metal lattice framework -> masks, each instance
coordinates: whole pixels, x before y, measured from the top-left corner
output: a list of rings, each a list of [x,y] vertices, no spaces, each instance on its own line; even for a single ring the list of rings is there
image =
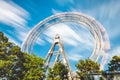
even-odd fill
[[[33,46],[36,41],[42,32],[46,30],[48,28],[56,24],[66,22],[73,22],[77,23],[81,25],[90,31],[90,32],[94,38],[94,45],[95,45],[92,53],[90,57],[92,60],[97,61],[98,61],[99,58],[101,54],[101,51],[105,51],[104,52],[108,50],[109,50],[110,46],[109,44],[109,40],[106,32],[103,26],[97,21],[92,17],[89,16],[81,13],[73,12],[67,12],[63,13],[60,13],[49,17],[38,23],[29,33],[27,37],[23,43],[22,46],[22,51],[26,52],[31,53]]]

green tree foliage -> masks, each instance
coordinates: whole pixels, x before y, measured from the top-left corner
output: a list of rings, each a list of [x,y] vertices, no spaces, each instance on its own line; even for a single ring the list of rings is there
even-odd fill
[[[30,55],[26,53],[21,52],[21,49],[19,47],[12,43],[7,40],[9,39],[5,36],[4,35],[1,31],[0,34],[0,78],[3,78],[4,77],[8,79],[9,80],[41,80],[45,77],[44,72],[43,66],[44,64],[44,59],[41,58],[34,55]]]
[[[24,73],[24,77],[23,80],[43,80],[41,79],[45,78],[43,66],[44,64],[44,60],[34,55],[31,55],[25,54],[25,62],[23,64],[25,68],[23,72]]]
[[[120,56],[113,56],[112,59],[108,65],[108,70],[111,71],[120,71]]]
[[[10,69],[14,63],[12,61],[8,60],[9,52],[10,48],[14,45],[10,42],[8,42],[8,38],[5,36],[4,35],[1,31],[0,33],[0,77],[3,77],[11,75],[11,70]]]
[[[82,80],[93,80],[90,78],[90,74],[93,73],[100,73],[100,65],[96,62],[93,61],[89,59],[83,60],[82,59],[78,61],[80,62],[77,64],[76,63],[77,73],[78,77]]]
[[[48,75],[47,79],[50,80],[61,80],[68,79],[68,75],[67,77],[68,73],[68,70],[64,64],[60,62],[56,62],[54,66],[52,67],[54,68],[49,68]]]

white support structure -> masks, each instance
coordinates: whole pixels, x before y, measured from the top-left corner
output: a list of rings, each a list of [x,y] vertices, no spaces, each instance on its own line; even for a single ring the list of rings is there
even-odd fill
[[[60,55],[62,55],[62,60],[64,64],[67,68],[68,70],[68,74],[69,80],[73,80],[72,71],[70,67],[69,62],[65,53],[63,44],[62,43],[60,40],[60,36],[57,34],[55,37],[55,38],[54,42],[49,51],[47,55],[45,61],[46,59],[45,64],[45,66],[46,72],[48,68],[52,57],[54,53],[54,50],[57,44],[59,47],[58,53],[56,54],[56,58],[54,64],[60,60],[59,57],[60,59]]]

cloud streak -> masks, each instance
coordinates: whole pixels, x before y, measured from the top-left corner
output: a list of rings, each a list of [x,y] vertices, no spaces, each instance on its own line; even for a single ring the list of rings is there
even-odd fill
[[[114,38],[118,36],[119,36],[119,31],[120,27],[119,27],[120,13],[119,15],[120,11],[120,6],[119,5],[120,1],[118,0],[114,1],[110,1],[106,3],[103,3],[99,5],[93,7],[89,9],[82,9],[81,10],[82,6],[78,4],[75,5],[78,7],[75,8],[71,7],[70,10],[71,11],[83,12],[84,13],[90,15],[94,17],[98,20],[101,22],[99,23],[103,23],[102,24],[106,29],[108,33],[110,36],[108,37],[113,38]]]
[[[13,40],[10,41],[13,41],[18,44],[20,45],[20,42],[22,42],[26,36],[28,32],[30,29],[31,28],[27,27],[27,21],[29,18],[29,13],[21,7],[13,2],[11,1],[0,0],[0,22],[9,26],[14,30],[11,32],[9,33],[8,31],[7,35],[13,39],[14,36],[17,40],[15,42],[15,39]],[[12,34],[12,36],[8,34],[12,33],[10,34]]]
[[[74,0],[55,0],[57,4],[59,4],[61,6],[65,6],[67,4],[73,4],[74,2]]]
[[[79,25],[76,25],[76,27],[73,23],[72,25],[67,23],[68,24],[64,23],[60,23],[58,24],[57,24],[47,29],[44,33],[44,34],[46,37],[45,36],[45,41],[47,41],[51,44],[53,43],[55,35],[58,34],[60,35],[61,39],[61,40],[63,43],[66,49],[65,48],[65,52],[67,52],[68,58],[71,60],[76,61],[81,58],[82,58],[82,54],[79,54],[83,52],[80,52],[86,50],[90,52],[91,52],[91,49],[94,45],[94,43],[92,35],[87,30],[83,28]],[[73,49],[68,49],[66,48],[70,48],[69,47]],[[80,29],[82,28],[82,30]]]
[[[90,44],[90,41],[84,38],[87,38],[83,36],[85,36],[86,35],[87,36],[87,35],[90,36],[89,32],[88,34],[87,31],[79,31],[78,29],[80,28],[77,28],[75,29],[75,26],[68,25],[63,23],[58,23],[60,24],[57,24],[53,26],[46,30],[44,34],[48,37],[50,38],[48,39],[54,39],[55,35],[58,34],[60,35],[63,42],[69,45],[76,46],[79,44],[77,43],[84,43],[89,46],[92,46],[92,44]],[[48,41],[48,42],[52,43],[52,40]],[[80,27],[81,26],[76,26],[76,27]],[[79,32],[80,34],[76,33]],[[82,34],[84,35],[80,35],[81,33]],[[74,29],[72,29],[73,27]],[[77,29],[77,31],[75,30]],[[85,35],[83,34],[85,33]]]
[[[0,3],[0,22],[4,23],[8,25],[13,25],[10,27],[13,27],[17,29],[19,27],[20,28],[24,28],[21,26],[26,26],[24,25],[28,22],[24,19],[28,19],[29,15],[28,17],[29,13],[22,8],[11,1],[8,2],[4,0],[1,0]]]
[[[76,54],[72,53],[74,54],[69,54],[68,57],[69,60],[75,61],[79,61],[82,57],[80,54]]]

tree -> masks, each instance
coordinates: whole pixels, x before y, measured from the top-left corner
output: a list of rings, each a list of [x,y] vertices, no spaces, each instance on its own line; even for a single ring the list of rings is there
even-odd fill
[[[48,72],[48,76],[47,79],[50,80],[61,80],[68,79],[68,70],[64,64],[60,62],[56,62],[54,66],[52,67],[54,68],[50,68]]]
[[[108,70],[111,71],[120,71],[120,56],[113,56],[112,59],[108,65]]]
[[[25,57],[25,62],[23,64],[25,68],[23,72],[24,73],[24,77],[23,80],[43,80],[45,77],[43,65],[44,65],[44,60],[42,58],[38,57],[37,56],[33,54],[34,55],[28,55],[26,52]]]
[[[36,56],[37,55],[32,55],[34,54],[30,55],[30,54],[21,52],[21,50],[19,46],[17,46],[14,44],[8,41],[8,38],[5,36],[4,35],[1,31],[0,34],[0,79],[5,77],[6,78],[9,80],[41,80],[45,77],[44,73],[44,69],[43,67],[44,63],[44,59],[41,58]]]
[[[14,63],[12,61],[8,60],[9,52],[10,48],[14,46],[13,45],[11,42],[8,42],[8,38],[5,36],[4,35],[1,31],[0,34],[0,77],[5,77],[11,75],[11,70],[10,69]],[[13,57],[12,58],[13,60]]]
[[[89,59],[83,60],[82,59],[78,61],[80,62],[77,64],[76,63],[77,73],[78,77],[82,80],[93,80],[90,78],[90,74],[93,73],[99,73],[100,71],[100,65],[96,62],[93,61]]]
[[[11,42],[8,42],[8,38],[5,36],[4,35],[1,31],[0,33],[0,59],[6,59],[7,54],[8,56],[9,50],[12,46],[13,48],[14,43],[13,45]]]

